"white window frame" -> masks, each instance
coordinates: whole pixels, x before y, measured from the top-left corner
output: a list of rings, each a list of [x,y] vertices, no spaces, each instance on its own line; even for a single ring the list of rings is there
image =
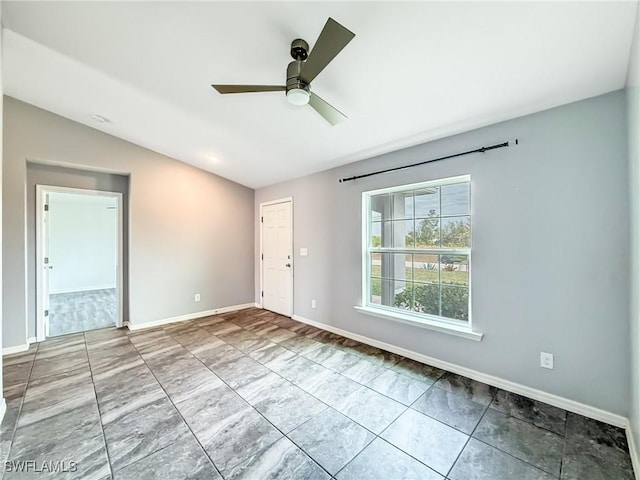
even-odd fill
[[[471,183],[471,175],[462,175],[453,177],[362,192],[362,290],[361,305],[354,307],[359,311],[366,314],[389,319],[459,336],[476,340],[481,340],[483,334],[473,331],[472,326],[471,300],[472,296],[471,273],[471,247],[462,249],[458,248],[423,249],[409,248],[395,248],[381,247],[375,251],[389,253],[412,254],[419,250],[427,253],[457,255],[468,255],[469,271],[468,289],[469,293],[469,314],[468,321],[458,320],[430,314],[408,311],[404,312],[396,308],[371,303],[369,293],[371,286],[371,277],[369,255],[374,249],[369,249],[369,242],[372,234],[371,229],[372,224],[370,203],[371,198],[378,195],[443,186],[465,182]]]

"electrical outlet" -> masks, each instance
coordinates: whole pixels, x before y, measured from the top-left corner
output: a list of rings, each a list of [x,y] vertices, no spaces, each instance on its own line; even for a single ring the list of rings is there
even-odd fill
[[[554,368],[553,364],[554,360],[553,358],[553,354],[544,352],[540,352],[540,366],[543,368],[552,369]]]
[[[195,302],[199,302],[201,300],[201,296],[199,293],[194,295],[194,300]]]
[[[316,308],[316,301],[317,300],[313,299],[311,301],[311,308],[314,309]]]

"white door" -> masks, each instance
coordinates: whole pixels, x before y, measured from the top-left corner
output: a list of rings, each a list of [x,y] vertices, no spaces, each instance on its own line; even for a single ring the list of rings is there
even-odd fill
[[[263,205],[261,209],[262,223],[262,236],[263,308],[291,317],[292,313],[293,270],[292,253],[292,205],[290,200],[275,204]]]

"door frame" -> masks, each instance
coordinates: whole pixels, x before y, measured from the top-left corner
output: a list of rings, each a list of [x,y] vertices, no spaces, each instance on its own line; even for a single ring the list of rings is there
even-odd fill
[[[291,280],[290,290],[291,292],[291,314],[294,315],[294,271],[296,262],[294,261],[295,253],[293,247],[293,231],[294,227],[293,218],[294,218],[293,211],[294,205],[292,196],[264,202],[260,203],[259,215],[260,237],[259,251],[260,273],[260,300],[259,304],[260,308],[264,308],[263,302],[264,300],[262,295],[264,282],[263,261],[263,221],[262,223],[264,207],[287,202],[291,203],[290,214],[290,242],[292,255]]]
[[[43,286],[44,252],[45,241],[44,236],[44,208],[46,201],[46,193],[66,193],[115,198],[117,205],[117,262],[116,281],[117,299],[118,305],[117,312],[116,327],[124,327],[123,280],[124,275],[123,268],[123,194],[118,192],[103,191],[86,189],[65,187],[36,184],[36,191],[36,340],[40,342],[46,339],[44,309],[40,307],[44,304],[45,293]]]

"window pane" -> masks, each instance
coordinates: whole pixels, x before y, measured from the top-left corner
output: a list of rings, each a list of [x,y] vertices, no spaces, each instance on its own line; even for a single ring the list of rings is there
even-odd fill
[[[408,232],[405,236],[405,246],[408,247],[414,247],[416,246],[415,241],[415,232],[413,228],[413,223],[411,223],[411,226],[406,225],[406,227],[409,231]]]
[[[381,222],[376,221],[371,223],[371,233],[370,246],[375,248],[381,246],[382,236],[382,226]]]
[[[426,284],[414,283],[414,310],[418,312],[434,315],[439,315],[440,295],[440,286],[437,284]]]
[[[468,287],[462,287],[452,286],[446,285],[442,285],[441,288],[441,315],[445,317],[461,320],[468,321],[468,312],[469,304]]]
[[[470,217],[466,216],[454,217],[443,218],[441,221],[441,237],[443,247],[456,248],[471,248],[471,224]]]
[[[390,219],[390,194],[379,195],[370,197],[371,219],[374,221],[379,221],[383,220]]]
[[[382,257],[389,254],[375,253],[371,253],[370,275],[373,277],[382,277]]]
[[[413,220],[398,220],[392,221],[382,222],[382,246],[386,248],[404,248],[408,246],[413,246]]]
[[[393,304],[388,306],[393,306],[400,309],[407,310],[413,310],[413,290],[411,282],[396,281],[392,281],[393,293]]]
[[[409,219],[413,218],[413,201],[412,192],[399,192],[391,195],[392,215],[393,220],[403,219]]]
[[[439,260],[438,255],[428,254],[413,254],[413,280],[417,282],[431,283],[435,283],[439,282]]]
[[[391,247],[392,245],[393,236],[392,221],[385,221],[381,223],[381,241],[382,247]]]
[[[414,191],[415,214],[416,218],[423,218],[433,216],[439,216],[440,210],[440,191],[439,187],[434,187]]]
[[[440,261],[440,280],[443,284],[464,285],[468,285],[468,256],[464,255],[442,255]]]
[[[440,247],[440,229],[439,227],[440,223],[438,218],[432,218],[418,219],[415,220],[416,229],[414,234],[416,246],[418,248],[436,248]]]
[[[401,280],[412,281],[412,254],[393,254],[392,259],[393,265],[390,267],[392,271],[391,277],[397,280]]]
[[[412,269],[412,258],[411,254],[394,254],[386,253],[371,253],[370,276],[387,279],[406,280],[411,281]]]
[[[397,248],[402,248],[406,247],[407,239],[407,235],[411,240],[413,229],[413,220],[411,219],[409,220],[402,220],[393,222],[393,242],[392,247]]]
[[[379,278],[370,278],[370,303],[377,304],[381,304],[382,280]]]
[[[469,201],[470,197],[469,192],[469,182],[443,186],[441,188],[441,216],[458,215],[469,215]]]

